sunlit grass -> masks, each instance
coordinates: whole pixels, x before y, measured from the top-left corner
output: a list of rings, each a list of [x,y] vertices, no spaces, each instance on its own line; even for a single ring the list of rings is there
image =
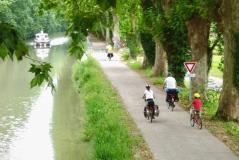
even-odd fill
[[[234,122],[228,122],[224,124],[224,127],[227,132],[232,135],[239,141],[239,127],[238,123]]]
[[[130,67],[131,68],[135,70],[140,70],[142,68],[142,64],[139,62],[134,60],[130,60],[128,63]]]
[[[212,64],[212,65],[209,75],[214,76],[220,78],[224,77],[223,76],[222,70],[221,72],[218,68],[218,67],[221,60],[221,56],[217,55],[213,55]]]
[[[81,64],[76,64],[74,68],[74,80],[80,91],[83,98],[84,103],[86,110],[87,117],[87,121],[85,125],[84,141],[92,141],[95,152],[94,159],[100,159],[125,160],[129,160],[133,159],[134,150],[139,144],[137,139],[140,139],[139,136],[131,135],[131,125],[128,119],[128,115],[123,108],[123,107],[116,92],[105,78],[102,73],[97,64],[92,59]]]

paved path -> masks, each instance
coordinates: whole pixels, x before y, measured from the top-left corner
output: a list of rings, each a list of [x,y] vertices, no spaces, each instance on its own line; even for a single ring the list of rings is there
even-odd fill
[[[190,127],[189,120],[189,114],[177,106],[176,107],[174,112],[168,111],[165,101],[165,93],[158,89],[152,86],[156,96],[156,102],[160,107],[160,115],[152,124],[144,118],[142,112],[145,104],[142,98],[141,98],[144,90],[145,80],[135,72],[131,70],[115,56],[112,61],[108,61],[104,52],[104,43],[93,43],[93,56],[99,61],[104,72],[113,85],[118,91],[123,100],[123,101],[128,112],[129,112],[150,148],[156,160],[239,160],[225,145],[212,135],[205,129],[199,130],[199,129]]]

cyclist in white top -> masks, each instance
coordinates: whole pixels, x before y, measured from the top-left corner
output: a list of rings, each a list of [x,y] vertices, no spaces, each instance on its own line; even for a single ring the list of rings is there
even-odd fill
[[[144,113],[146,113],[146,107],[148,106],[152,106],[153,108],[153,114],[154,112],[154,107],[155,103],[154,105],[154,99],[155,99],[153,91],[150,89],[150,85],[147,84],[146,86],[146,90],[144,92],[143,98],[144,98],[146,102],[147,100],[147,105],[144,109]]]
[[[165,79],[164,84],[164,88],[166,88],[166,93],[167,91],[167,89],[176,89],[177,85],[176,86],[176,81],[174,77],[173,78],[171,73],[169,73],[167,78]]]
[[[168,73],[168,77],[165,79],[164,83],[164,87],[165,91],[167,94],[166,101],[170,101],[168,100],[172,98],[169,97],[169,94],[175,94],[175,99],[176,97],[175,101],[178,101],[178,96],[177,94],[179,91],[177,88],[176,80],[172,75],[171,73]]]

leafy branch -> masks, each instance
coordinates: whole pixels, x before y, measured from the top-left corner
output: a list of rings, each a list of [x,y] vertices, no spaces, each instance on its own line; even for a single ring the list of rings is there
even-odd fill
[[[5,23],[0,23],[0,58],[3,60],[8,57],[13,61],[14,57],[19,61],[23,59],[24,58],[29,59],[38,64],[31,64],[31,69],[30,67],[29,72],[34,73],[34,77],[31,81],[31,87],[39,86],[45,81],[47,82],[48,86],[52,88],[53,91],[55,89],[52,78],[50,75],[51,70],[52,66],[48,63],[37,60],[30,57],[28,53],[28,49],[24,41],[19,34],[12,25]]]

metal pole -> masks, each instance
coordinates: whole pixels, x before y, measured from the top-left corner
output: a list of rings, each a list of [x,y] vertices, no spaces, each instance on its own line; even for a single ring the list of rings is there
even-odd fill
[[[192,101],[192,80],[191,73],[189,77],[191,77],[189,79],[190,83],[189,96],[189,101]]]

